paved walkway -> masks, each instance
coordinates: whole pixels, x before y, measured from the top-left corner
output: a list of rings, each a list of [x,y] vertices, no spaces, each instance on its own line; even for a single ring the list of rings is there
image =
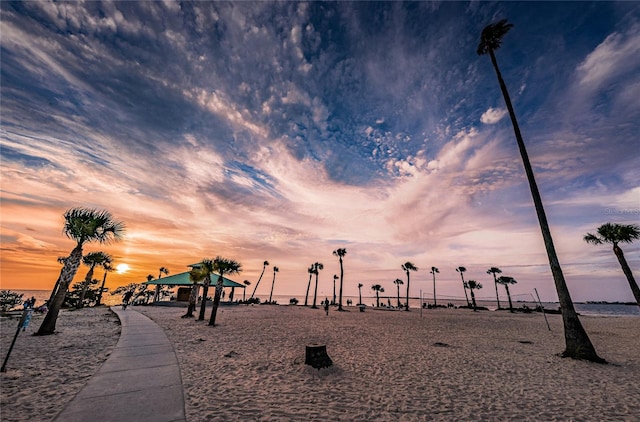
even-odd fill
[[[183,389],[176,355],[163,330],[150,319],[130,307],[124,311],[119,307],[111,307],[120,319],[122,327],[120,338],[111,355],[99,370],[58,416],[54,418],[54,422],[146,422],[186,422]]]

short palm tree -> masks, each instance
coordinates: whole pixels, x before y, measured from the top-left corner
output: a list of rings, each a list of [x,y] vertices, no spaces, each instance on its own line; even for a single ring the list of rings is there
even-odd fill
[[[317,262],[313,264],[313,267],[316,281],[315,284],[315,288],[313,302],[311,308],[315,309],[319,308],[316,305],[317,296],[318,284],[319,271],[324,269],[322,268],[324,268],[322,263]]]
[[[269,266],[269,262],[265,260],[263,263],[263,269],[259,278],[257,282],[253,292],[250,298],[251,299],[253,299],[259,284],[262,278],[264,273],[267,266]]]
[[[406,302],[405,306],[405,310],[409,312],[409,296],[410,276],[410,272],[417,271],[418,269],[414,264],[410,262],[405,262],[407,263],[402,264],[401,268],[406,272],[407,278]]]
[[[359,294],[359,301],[358,305],[362,305],[362,301],[361,297],[362,297],[361,293],[361,289],[363,286],[363,284],[361,283],[358,284]]]
[[[275,282],[276,277],[276,273],[279,272],[279,268],[275,266],[273,268],[273,278],[270,295],[269,300],[270,304],[272,302],[272,298],[273,290]]]
[[[339,278],[338,276],[334,274],[333,279],[333,298],[331,302],[331,305],[335,305],[336,303],[336,282]]]
[[[57,318],[70,284],[76,274],[82,258],[84,244],[95,242],[102,244],[108,244],[113,241],[120,240],[124,234],[125,230],[124,224],[114,219],[108,211],[83,208],[72,208],[65,212],[63,233],[68,237],[76,242],[76,245],[64,262],[60,275],[60,281],[54,298],[49,305],[48,311],[36,335],[49,335],[55,332]]]
[[[206,279],[210,273],[207,269],[200,266],[194,266],[189,273],[189,280],[193,283],[192,286],[189,298],[189,302],[186,314],[181,317],[183,318],[192,318],[197,305],[197,299],[199,291],[199,283]]]
[[[309,276],[308,285],[306,291],[304,306],[307,306],[308,304],[308,298],[312,276],[314,273],[314,265],[312,264],[308,269]]]
[[[510,296],[509,285],[512,284],[516,284],[517,282],[514,278],[506,276],[501,276],[497,279],[497,283],[500,284],[504,285],[508,298],[509,304],[509,308],[510,312],[513,312],[513,308],[512,301]]]
[[[477,311],[476,301],[475,298],[474,289],[481,289],[483,286],[479,283],[474,280],[468,280],[467,282],[471,295],[474,312]]]
[[[436,267],[431,267],[431,271],[430,272],[433,276],[433,281],[434,301],[434,307],[437,307],[436,292],[436,279],[435,274],[438,273],[439,273],[439,269]]]
[[[205,319],[206,305],[208,294],[208,290],[211,283],[211,273],[214,272],[215,266],[213,259],[206,258],[196,265],[203,270],[205,275],[203,279],[203,286],[202,301],[200,307],[199,315],[197,319],[198,321],[202,321]]]
[[[160,292],[161,288],[160,284],[156,285],[153,301],[153,302],[157,302],[159,299]],[[159,272],[158,279],[160,279],[163,275],[167,275],[169,274],[169,270],[165,267],[164,266],[159,268]]]
[[[248,287],[251,284],[250,281],[246,280],[244,280],[243,284]],[[244,302],[246,298],[245,293],[246,295],[246,286],[244,290],[243,288],[243,302]]]
[[[402,280],[398,279],[394,280],[392,283],[397,285],[397,307],[399,308],[401,307],[400,298],[399,300],[400,290],[400,285],[402,285],[404,284]]]
[[[470,306],[469,301],[466,290],[467,288],[467,284],[464,279],[463,273],[467,271],[467,270],[465,267],[461,266],[456,268],[456,271],[460,273],[461,277],[467,305],[468,308]]]
[[[640,226],[633,224],[626,225],[613,223],[606,223],[597,228],[597,235],[589,233],[584,236],[584,240],[588,243],[599,245],[605,243],[612,244],[614,253],[618,260],[627,279],[637,304],[640,306],[640,289],[634,278],[633,274],[626,260],[623,252],[618,243],[630,243],[640,238]]]
[[[112,257],[108,254],[100,251],[98,252],[93,252],[89,253],[83,257],[82,261],[85,265],[89,266],[89,269],[82,284],[82,288],[76,308],[80,309],[84,307],[84,301],[86,294],[86,292],[93,279],[94,270],[96,266],[110,266],[112,262]]]
[[[232,275],[240,273],[242,270],[241,264],[234,260],[228,259],[219,256],[214,259],[214,269],[219,275],[216,286],[211,316],[208,325],[215,326],[216,317],[221,295],[222,294],[223,286],[224,274]],[[274,274],[274,280],[275,278],[275,272]]]
[[[502,39],[513,26],[504,19],[484,27],[477,50],[478,55],[489,55],[493,66],[510,116],[518,146],[520,152],[542,234],[562,312],[566,347],[563,356],[592,361],[600,363],[606,363],[606,361],[598,356],[595,349],[581,323],[576,312],[556,253],[542,201],[537,185],[533,171],[506,85],[503,79],[494,53],[501,45]]]
[[[105,264],[107,265],[102,265],[104,272],[102,283],[99,291],[98,294],[96,302],[96,306],[100,306],[102,297],[104,291],[104,287],[106,282],[107,274],[110,272],[114,271],[112,264]]]
[[[333,255],[339,257],[340,271],[340,285],[339,294],[338,311],[343,311],[342,303],[343,283],[343,257],[347,254],[347,250],[344,248],[337,248],[339,249],[333,251]]]
[[[493,274],[495,290],[496,292],[497,305],[498,309],[501,309],[500,304],[498,292],[496,274],[501,274],[502,272],[499,268],[495,267],[491,267],[485,272],[488,274]]]
[[[376,285],[372,285],[371,289],[375,291],[376,293],[376,307],[379,307],[379,293],[384,292],[384,288],[380,285],[378,284],[374,284]]]

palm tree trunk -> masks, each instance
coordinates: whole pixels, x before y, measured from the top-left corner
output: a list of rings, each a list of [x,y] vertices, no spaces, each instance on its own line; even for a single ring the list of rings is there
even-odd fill
[[[48,311],[36,335],[49,335],[55,333],[56,324],[58,315],[63,303],[70,284],[78,270],[82,257],[82,244],[78,244],[71,253],[65,262],[60,275],[60,281],[54,299],[49,305]]]
[[[343,261],[341,256],[340,258],[340,279],[339,298],[339,304],[338,311],[343,311],[342,303],[343,291]]]
[[[502,78],[493,50],[489,50],[490,57],[498,78],[501,90],[512,122],[517,142],[529,184],[541,230],[561,308],[564,326],[566,347],[563,356],[603,363],[607,362],[598,356],[589,338],[580,321],[576,312],[558,260],[540,195],[516,117],[506,86]]]
[[[275,282],[276,275],[275,271],[274,274],[271,288],[269,300],[270,304],[272,301],[272,295]]]
[[[254,290],[250,298],[251,299],[253,299],[257,289],[262,277],[263,277],[264,271],[265,273],[266,266],[263,266],[263,269],[254,289]]]
[[[314,294],[313,303],[311,307],[312,308],[317,309],[316,302],[317,295],[318,281],[318,274],[316,271],[316,277]]]
[[[105,269],[105,271],[100,289],[98,295],[95,306],[100,306],[104,288],[105,283],[106,283],[107,272]]]
[[[509,306],[510,312],[513,313],[513,308],[512,301],[510,295],[509,289],[507,284],[505,284],[505,286],[506,292],[508,296]]]
[[[435,271],[433,274],[433,282],[434,300],[434,308],[437,307],[436,294],[436,288]]]
[[[469,301],[467,293],[467,289],[462,272],[461,273],[461,277],[463,286],[464,294],[465,292],[465,297],[467,305],[468,308],[470,306]]]
[[[409,271],[407,271],[407,288],[406,299],[405,310],[408,311],[409,311],[409,294],[410,276]]]
[[[496,275],[495,276],[495,271],[493,274],[495,290],[496,291],[496,295],[498,310],[500,310],[501,309],[500,304],[498,291]]]
[[[359,305],[363,304],[362,303],[361,294],[361,287],[359,287]]]
[[[200,309],[198,319],[196,320],[200,321],[204,320],[205,316],[208,291],[211,280],[210,275],[207,275],[204,280],[203,292],[202,297],[202,301]]]
[[[475,313],[477,310],[475,297],[474,293],[474,289],[470,287],[470,294],[471,294],[473,309]]]
[[[614,244],[613,250],[617,258],[628,281],[636,301],[640,307],[640,289],[637,284],[635,280],[631,270],[624,256],[622,249],[616,244]]]
[[[379,293],[380,292],[376,291],[376,307],[379,307]]]
[[[310,287],[311,280],[312,278],[312,274],[310,274],[307,288],[305,297],[305,301],[304,306],[307,306],[308,304],[308,298]]]
[[[82,284],[82,288],[79,299],[78,303],[76,305],[76,309],[80,309],[84,307],[84,299],[86,295],[86,292],[93,277],[94,269],[96,264],[92,264],[87,274],[83,283]]]
[[[187,312],[181,317],[184,318],[191,318],[193,317],[193,313],[196,308],[198,294],[199,290],[199,286],[197,282],[194,282],[189,298],[189,304],[187,310]]]
[[[401,305],[400,303],[399,296],[400,288],[398,283],[397,286],[397,305],[399,309]]]
[[[214,298],[211,315],[208,326],[215,326],[216,317],[221,295],[223,288],[223,273],[221,272],[218,279],[216,286]]]

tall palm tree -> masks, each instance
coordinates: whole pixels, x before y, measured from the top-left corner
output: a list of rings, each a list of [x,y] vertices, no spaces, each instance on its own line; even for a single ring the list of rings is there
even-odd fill
[[[95,306],[97,306],[101,305],[101,301],[107,276],[108,273],[114,271],[114,267],[110,264],[106,264],[102,266],[104,270],[104,274],[101,286],[98,295]]]
[[[400,290],[400,285],[402,285],[404,284],[402,280],[398,279],[394,280],[392,283],[397,285],[397,307],[399,308],[401,307],[400,298],[399,300]]]
[[[153,302],[157,302],[159,299],[160,292],[161,288],[160,284],[156,285],[153,301]],[[163,266],[159,268],[159,271],[158,280],[161,278],[163,274],[168,276],[169,272],[169,270],[165,267]]]
[[[308,304],[308,298],[312,276],[314,273],[314,265],[312,264],[308,269],[309,277],[308,284],[305,297],[305,301],[304,306],[307,306]]]
[[[467,288],[467,284],[464,279],[463,273],[467,271],[467,270],[465,267],[461,266],[456,268],[456,271],[460,273],[462,280],[463,287],[465,295],[466,302],[468,307],[470,306],[469,301],[466,290]]]
[[[200,307],[199,315],[197,319],[199,321],[205,320],[206,305],[208,294],[208,290],[211,283],[211,273],[214,272],[215,266],[213,259],[204,258],[198,265],[204,272],[205,275],[203,281],[203,288],[202,301]]]
[[[500,304],[498,292],[496,274],[501,274],[502,272],[499,268],[495,267],[491,267],[485,272],[488,274],[493,274],[495,290],[496,292],[496,296],[498,309],[501,309]]]
[[[471,294],[472,301],[474,312],[478,311],[477,310],[474,289],[480,289],[483,287],[481,283],[479,283],[474,280],[468,280],[467,283],[468,286]]]
[[[324,269],[322,268],[324,268],[322,263],[317,262],[313,264],[313,265],[316,282],[315,283],[315,288],[313,302],[311,308],[315,309],[319,308],[316,305],[318,282],[319,271]]]
[[[372,285],[371,289],[375,291],[376,293],[376,307],[379,307],[379,294],[380,292],[384,292],[384,288],[380,285],[378,284],[374,284],[376,285]]]
[[[433,276],[433,280],[434,300],[434,307],[437,307],[436,292],[436,279],[435,274],[438,273],[439,273],[439,269],[436,267],[431,267],[431,271],[430,272]]]
[[[496,23],[488,25],[483,29],[477,51],[479,55],[489,54],[513,125],[515,135],[524,166],[545,245],[559,300],[563,318],[566,347],[563,356],[603,363],[607,362],[598,356],[595,349],[581,323],[575,310],[555,249],[541,198],[516,117],[506,86],[499,69],[494,51],[500,47],[503,36],[514,26],[504,19]]]
[[[272,295],[276,277],[276,273],[279,272],[279,268],[275,266],[273,268],[273,278],[270,295],[269,300],[269,302],[272,302]]]
[[[199,283],[207,278],[210,273],[206,268],[199,266],[194,266],[189,273],[189,280],[193,283],[192,286],[189,298],[189,303],[186,314],[181,317],[183,318],[192,318],[197,305],[197,299],[199,291]]]
[[[363,284],[361,283],[358,284],[359,294],[359,301],[358,305],[362,305],[361,293],[361,289],[363,286]]]
[[[347,254],[347,250],[344,248],[338,248],[337,250],[333,251],[333,255],[339,257],[340,271],[340,281],[339,298],[339,302],[338,311],[343,311],[342,303],[343,283],[343,257]]]
[[[219,275],[216,287],[211,317],[208,325],[215,326],[216,316],[223,287],[223,278],[224,274],[232,275],[233,274],[239,274],[242,270],[241,264],[234,260],[228,259],[218,256],[214,261],[214,268]],[[275,271],[274,273],[274,280],[275,278]]]
[[[93,252],[89,253],[83,257],[82,261],[85,265],[89,266],[89,269],[82,284],[82,290],[81,290],[78,303],[76,304],[76,308],[80,309],[84,307],[84,300],[87,290],[93,279],[94,270],[96,266],[109,266],[112,262],[112,257],[108,254],[100,251],[98,252]]]
[[[251,284],[250,281],[246,280],[245,279],[243,283],[245,286],[249,286]],[[245,300],[246,288],[244,289],[243,290],[243,303]]]
[[[410,262],[406,262],[405,264],[402,264],[401,268],[406,272],[407,278],[407,283],[405,311],[409,311],[409,294],[410,276],[410,272],[413,271],[417,271],[418,269],[414,264]]]
[[[333,279],[333,296],[331,304],[334,305],[336,304],[336,291],[335,286],[336,288],[336,282],[339,278],[338,276],[334,274]]]
[[[640,226],[632,224],[625,225],[613,223],[606,223],[597,228],[597,236],[590,233],[583,237],[586,242],[598,245],[605,243],[609,243],[613,245],[613,251],[617,258],[627,279],[637,303],[640,307],[640,289],[634,278],[633,274],[625,258],[622,250],[618,244],[621,243],[631,243],[640,237]]]
[[[509,309],[513,314],[513,307],[511,297],[510,298],[509,284],[516,284],[517,282],[514,278],[506,276],[501,276],[497,279],[497,283],[500,284],[504,285],[508,297],[509,305]]]
[[[259,278],[257,282],[253,292],[250,299],[253,299],[259,284],[267,266],[269,266],[269,262],[265,260],[263,263],[263,269]]]
[[[60,282],[54,298],[49,305],[48,311],[36,335],[49,335],[55,332],[57,318],[70,284],[76,274],[82,258],[84,244],[95,242],[105,244],[121,239],[125,231],[125,227],[123,223],[115,220],[108,211],[83,208],[68,209],[64,215],[64,224],[63,233],[77,244],[66,259],[60,274]]]

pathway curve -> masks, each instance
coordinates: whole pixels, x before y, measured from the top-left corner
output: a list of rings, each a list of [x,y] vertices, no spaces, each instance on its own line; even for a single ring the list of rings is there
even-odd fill
[[[183,390],[177,358],[172,346],[163,330],[149,318],[131,308],[123,310],[119,307],[110,308],[118,315],[122,326],[120,338],[109,358],[76,396],[53,421],[58,422],[84,422],[90,420],[94,422],[186,422]]]

